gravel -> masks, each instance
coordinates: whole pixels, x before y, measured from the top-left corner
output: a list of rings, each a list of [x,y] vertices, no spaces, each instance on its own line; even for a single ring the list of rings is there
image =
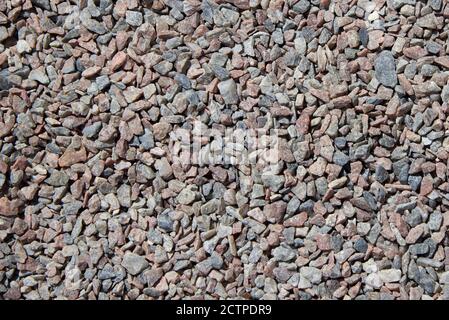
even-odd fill
[[[63,1],[34,0],[0,2],[0,299],[134,300],[233,299],[449,300],[449,116],[449,4],[445,1],[400,0],[339,2],[326,0],[252,1],[145,1],[141,0]]]

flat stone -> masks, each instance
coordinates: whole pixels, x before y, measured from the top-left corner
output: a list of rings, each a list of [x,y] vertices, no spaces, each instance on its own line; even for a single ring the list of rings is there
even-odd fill
[[[395,269],[385,269],[379,271],[379,276],[381,280],[385,283],[387,283],[398,282],[401,278],[401,270]]]
[[[58,161],[60,167],[69,167],[74,164],[84,162],[87,160],[87,155],[86,150],[83,146],[78,150],[76,150],[72,148],[68,148]]]
[[[313,284],[317,284],[321,282],[322,276],[322,271],[319,269],[315,267],[301,267],[300,270],[300,276],[303,277],[308,280]]]
[[[115,71],[122,67],[125,63],[127,59],[127,55],[125,52],[121,51],[118,51],[114,56],[111,61],[110,66],[111,71]]]
[[[4,197],[0,198],[0,215],[3,216],[10,217],[17,216],[18,214],[18,209],[19,209],[16,202],[10,201],[7,197]]]
[[[381,288],[383,283],[378,273],[370,273],[365,279],[365,283],[375,289],[379,289]]]
[[[57,187],[63,186],[67,185],[67,184],[69,180],[69,176],[63,172],[61,171],[53,170],[49,178],[46,179],[45,182],[52,186]]]
[[[348,180],[348,178],[346,177],[342,177],[335,180],[334,180],[328,184],[328,187],[331,189],[337,189],[341,188],[345,185]]]
[[[190,189],[192,188],[186,188],[182,190],[177,197],[177,201],[181,204],[189,205],[190,204],[195,201],[196,196],[195,192]]]
[[[263,211],[268,221],[277,223],[281,222],[283,218],[286,211],[287,205],[285,202],[281,201],[277,201],[277,202],[272,203],[265,206]]]
[[[134,276],[139,274],[145,269],[149,266],[149,264],[144,257],[133,253],[127,252],[123,257],[121,264],[127,271],[129,274],[134,275]]]
[[[50,81],[48,77],[44,68],[45,67],[39,67],[39,68],[32,70],[31,71],[28,78],[31,80],[34,80],[44,85],[46,85],[50,83]]]
[[[31,51],[32,50],[27,41],[23,40],[18,40],[17,44],[16,45],[17,51],[22,54],[23,53],[30,53]]]
[[[126,13],[126,22],[130,25],[136,27],[142,25],[143,21],[143,17],[142,13],[136,11],[132,11],[128,10]]]
[[[325,169],[327,165],[327,161],[324,158],[320,157],[309,167],[309,172],[314,175],[317,176],[322,176],[324,173]]]
[[[218,88],[226,104],[236,104],[239,102],[239,98],[237,92],[237,88],[236,84],[233,79],[228,79],[228,80],[221,82],[218,84]]]
[[[398,82],[396,72],[396,65],[394,57],[390,51],[382,51],[377,57],[375,61],[375,75],[378,81],[383,85],[387,87],[394,88]]]
[[[172,129],[170,124],[166,122],[160,122],[153,125],[153,135],[156,140],[159,141],[163,140],[168,134],[171,130]]]
[[[272,254],[276,261],[289,261],[295,258],[296,256],[296,251],[293,249],[287,246],[282,246],[282,245],[272,250]]]

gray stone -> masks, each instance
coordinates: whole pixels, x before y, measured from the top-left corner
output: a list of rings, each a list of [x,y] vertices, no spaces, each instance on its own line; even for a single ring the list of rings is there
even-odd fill
[[[423,255],[427,254],[429,251],[429,246],[425,243],[417,243],[419,244],[414,244],[409,246],[409,250],[410,254],[415,255],[413,256]]]
[[[66,186],[69,180],[69,176],[62,171],[53,170],[49,178],[46,179],[45,182],[52,186],[57,187],[62,186]]]
[[[267,174],[263,174],[262,177],[263,184],[268,187],[273,191],[276,192],[283,187],[285,180],[284,176],[276,175],[269,173]]]
[[[155,144],[154,143],[154,138],[152,133],[151,130],[145,128],[144,133],[145,134],[139,137],[140,144],[144,149],[145,150],[149,150],[153,148],[154,148]]]
[[[382,165],[377,165],[376,167],[375,174],[376,180],[380,182],[380,183],[384,183],[389,179],[389,175],[388,173]]]
[[[434,231],[438,231],[440,228],[442,223],[443,217],[441,213],[439,212],[434,212],[430,214],[428,224],[430,230]]]
[[[410,213],[405,216],[405,220],[411,227],[415,227],[416,226],[422,222],[422,216],[420,212],[422,210],[418,209],[413,209]]]
[[[191,89],[191,84],[189,79],[186,75],[178,73],[175,77],[175,81],[179,83],[184,89]]]
[[[387,283],[398,282],[401,278],[401,270],[395,269],[385,269],[379,271],[379,276],[381,280],[385,283]]]
[[[218,84],[218,88],[226,104],[236,104],[239,102],[239,98],[237,92],[237,88],[236,84],[233,79],[228,79],[228,80],[221,82]]]
[[[440,282],[440,283],[445,284],[449,284],[449,271],[446,271],[441,274],[439,278]]]
[[[77,214],[82,207],[83,207],[83,203],[79,201],[72,201],[74,202],[67,203],[63,205],[63,208],[61,213],[64,215],[73,215]]]
[[[299,207],[301,203],[299,199],[296,197],[292,197],[292,199],[288,202],[286,211],[287,215],[292,215],[298,212]]]
[[[119,201],[121,206],[126,207],[130,207],[131,205],[131,188],[130,186],[126,184],[122,184],[117,190],[117,195],[118,201]]]
[[[358,238],[354,243],[354,249],[359,252],[365,253],[366,252],[368,248],[368,244],[367,243],[363,238]]]
[[[375,64],[375,75],[378,81],[383,85],[387,87],[393,88],[397,85],[397,80],[395,60],[391,52],[389,51],[383,51],[376,57]]]
[[[409,210],[409,211],[415,208],[417,203],[416,201],[408,201],[410,202],[402,203],[397,205],[396,210],[399,213],[401,213],[407,210]]]
[[[7,90],[9,90],[10,89],[12,85],[9,80],[8,78],[10,74],[8,70],[6,69],[4,69],[0,71],[0,91]]]
[[[365,283],[375,289],[378,289],[382,287],[382,281],[378,273],[370,273],[365,279]]]
[[[17,51],[22,54],[23,53],[27,53],[31,52],[31,48],[27,42],[28,41],[23,40],[19,40],[16,45]]]
[[[275,260],[278,261],[289,261],[295,258],[296,256],[296,250],[295,250],[291,248],[286,245],[282,245],[272,250],[272,254]]]
[[[85,136],[88,138],[92,138],[96,136],[100,131],[102,127],[102,123],[100,122],[96,122],[91,125],[85,127],[82,132],[84,136]]]
[[[124,256],[122,261],[121,264],[127,271],[129,274],[133,275],[137,275],[140,273],[149,266],[149,264],[144,257],[133,253],[127,252]]]
[[[338,150],[334,153],[333,158],[333,162],[338,165],[341,166],[345,166],[350,160],[349,156],[342,152]]]
[[[388,0],[387,2],[389,5],[390,6],[394,8],[394,9],[398,9],[405,5],[410,5],[414,6],[416,4],[416,0]]]
[[[48,0],[31,0],[32,3],[37,6],[43,9],[47,10],[51,10],[50,1]]]
[[[40,67],[40,68],[32,70],[30,73],[28,78],[31,80],[34,80],[44,85],[49,84],[50,81],[43,67]]]
[[[172,70],[173,66],[173,65],[171,62],[167,61],[161,61],[161,62],[157,64],[153,67],[156,72],[162,75],[166,75]]]
[[[315,267],[301,267],[300,270],[300,277],[303,277],[308,280],[313,284],[317,284],[321,282],[322,276],[322,271],[319,269]]]
[[[424,270],[420,272],[417,281],[420,287],[422,287],[426,293],[426,294],[433,295],[435,291],[436,283],[434,279],[426,272]]]
[[[81,20],[84,26],[90,31],[100,35],[104,34],[108,31],[104,24],[94,19],[83,19],[85,20]]]
[[[158,226],[163,230],[167,232],[170,232],[174,230],[173,227],[173,220],[170,218],[168,209],[162,213],[158,215],[157,220]]]
[[[210,67],[213,72],[217,78],[221,81],[223,81],[229,78],[229,74],[228,70],[220,66],[215,65],[211,65]]]
[[[177,197],[177,199],[178,203],[188,205],[195,201],[196,195],[196,194],[189,186],[181,191]]]
[[[303,14],[307,12],[310,8],[310,2],[307,0],[300,0],[300,1],[296,3],[293,7],[293,10],[296,12]]]
[[[97,85],[98,90],[101,91],[105,90],[109,85],[110,84],[110,80],[108,76],[107,75],[103,75],[98,77],[95,79],[95,82]]]
[[[126,13],[126,22],[130,25],[135,27],[139,27],[143,22],[143,14],[137,11],[132,11],[128,10]]]

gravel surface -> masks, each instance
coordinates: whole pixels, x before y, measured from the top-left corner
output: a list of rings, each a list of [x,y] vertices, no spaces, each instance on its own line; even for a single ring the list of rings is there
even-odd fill
[[[0,299],[424,299],[449,299],[449,39],[449,4],[447,0],[286,0],[4,0],[0,2]]]

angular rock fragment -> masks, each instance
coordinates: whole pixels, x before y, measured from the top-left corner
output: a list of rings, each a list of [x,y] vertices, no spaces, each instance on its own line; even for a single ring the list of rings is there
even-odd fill
[[[397,83],[397,79],[395,59],[390,51],[383,51],[376,57],[375,64],[375,75],[378,81],[382,84],[387,87],[394,88]]]
[[[143,271],[149,265],[145,258],[145,257],[137,255],[137,254],[127,252],[123,257],[121,264],[127,271],[129,274],[133,275],[137,275]]]

